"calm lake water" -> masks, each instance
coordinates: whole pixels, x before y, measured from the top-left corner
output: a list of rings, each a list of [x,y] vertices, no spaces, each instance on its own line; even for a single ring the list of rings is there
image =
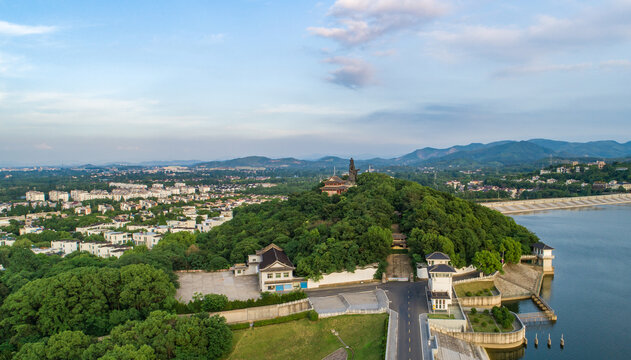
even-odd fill
[[[559,318],[554,325],[531,325],[527,327],[528,347],[511,353],[492,354],[493,359],[631,359],[631,205],[611,205],[585,209],[542,212],[513,216],[516,222],[526,227],[538,235],[542,241],[553,247],[555,275],[545,278],[542,287],[542,297],[552,306]],[[512,305],[519,308],[519,312],[537,311],[530,301],[523,301]],[[549,332],[552,339],[552,346],[549,350],[546,344]],[[539,348],[534,347],[534,335],[538,334]],[[560,349],[561,333],[565,340],[565,349]]]

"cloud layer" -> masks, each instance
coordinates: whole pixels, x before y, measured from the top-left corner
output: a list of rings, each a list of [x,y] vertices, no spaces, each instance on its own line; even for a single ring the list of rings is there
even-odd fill
[[[21,25],[8,22],[0,20],[0,35],[9,36],[19,36],[30,35],[43,34],[53,32],[57,30],[57,28],[53,26],[35,26]]]
[[[444,2],[432,0],[337,0],[330,9],[328,15],[333,21],[333,25],[326,27],[310,27],[306,29],[312,34],[326,38],[332,39],[346,46],[353,46],[362,44],[372,41],[385,34],[404,29],[418,26],[446,14],[449,8]]]
[[[325,59],[325,63],[333,64],[338,66],[338,68],[329,72],[329,75],[326,81],[352,89],[358,89],[374,83],[374,70],[372,66],[364,61],[359,59],[347,57],[338,56]]]

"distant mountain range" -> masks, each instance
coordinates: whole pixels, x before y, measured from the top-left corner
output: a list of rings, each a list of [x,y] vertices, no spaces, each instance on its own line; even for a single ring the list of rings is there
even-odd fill
[[[401,166],[435,166],[439,167],[456,166],[460,167],[483,166],[498,166],[531,165],[548,161],[568,159],[573,160],[619,159],[631,157],[631,141],[624,143],[609,140],[588,142],[583,143],[559,141],[544,139],[533,139],[526,141],[499,141],[486,144],[474,143],[467,145],[459,145],[442,149],[426,147],[395,158],[377,158],[356,160],[357,166],[365,170],[370,164],[374,167]],[[348,165],[348,159],[333,156],[329,156],[314,160],[302,160],[291,158],[272,159],[260,156],[251,156],[232,160],[203,162],[195,165],[213,168],[233,168],[237,167],[276,168],[331,168],[335,166],[343,170]]]

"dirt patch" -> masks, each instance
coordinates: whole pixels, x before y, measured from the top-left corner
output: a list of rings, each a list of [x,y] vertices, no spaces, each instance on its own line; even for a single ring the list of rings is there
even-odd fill
[[[211,293],[218,294],[224,294],[231,300],[246,300],[252,298],[257,298],[261,295],[258,289],[258,276],[252,275],[235,277],[232,272],[225,271],[223,272],[202,272],[178,273],[178,278],[180,286],[176,294],[176,299],[185,302],[189,302],[195,293],[207,294]]]
[[[410,257],[406,254],[390,254],[387,259],[388,264],[387,268],[386,273],[387,278],[409,278],[412,273],[412,269],[410,263]]]

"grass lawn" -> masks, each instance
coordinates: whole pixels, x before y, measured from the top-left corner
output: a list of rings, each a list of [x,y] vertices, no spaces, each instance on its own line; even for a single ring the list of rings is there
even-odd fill
[[[350,315],[321,319],[315,322],[305,319],[280,324],[258,327],[251,329],[234,331],[233,350],[226,360],[246,359],[250,360],[267,359],[307,359],[320,360],[342,346],[336,336],[331,333],[331,329],[337,330],[340,336],[355,352],[355,359],[382,359],[382,339],[385,333],[384,321],[387,317],[386,313],[374,315]]]
[[[460,284],[454,286],[457,296],[462,298],[467,296],[467,292],[470,294],[468,296],[493,296],[493,291],[498,292],[494,285],[493,281],[478,281],[476,282],[471,282]]]
[[[474,315],[467,313],[470,322],[475,332],[495,332],[496,327],[500,332],[508,332],[513,331],[513,327],[511,324],[510,328],[505,329],[495,322],[492,314],[484,314],[483,312],[479,312]],[[486,325],[483,324],[486,323]]]

